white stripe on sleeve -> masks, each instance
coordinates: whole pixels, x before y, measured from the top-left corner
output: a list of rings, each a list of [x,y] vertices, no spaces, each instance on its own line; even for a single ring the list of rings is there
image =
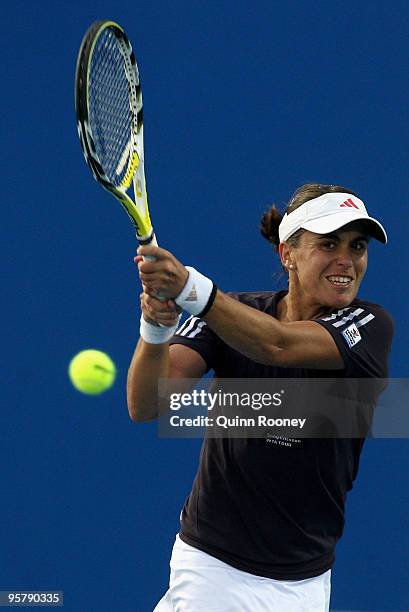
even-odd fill
[[[200,320],[200,318],[195,316],[191,316],[185,321],[176,333],[176,335],[185,337],[192,338],[199,334],[201,330],[206,324],[204,321]]]
[[[336,323],[332,323],[333,326],[337,328],[340,327],[355,318],[363,312],[365,310],[361,308],[357,308],[356,310],[345,316],[340,320],[335,322]]]
[[[327,317],[324,317],[320,320],[325,321],[332,321],[343,314],[346,311],[351,309],[351,307],[346,307],[346,308],[339,310],[335,313],[332,314]]]
[[[367,316],[360,320],[355,323],[357,324],[355,324],[357,328],[362,326],[366,324],[375,318],[375,315],[374,315],[370,313]]]

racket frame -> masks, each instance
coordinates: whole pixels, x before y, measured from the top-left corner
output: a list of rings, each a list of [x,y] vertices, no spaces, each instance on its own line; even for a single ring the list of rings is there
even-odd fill
[[[85,34],[78,54],[75,83],[75,105],[77,117],[77,128],[85,159],[92,172],[95,179],[120,202],[128,215],[135,229],[139,244],[157,244],[149,214],[144,167],[143,122],[143,106],[139,72],[135,56],[130,42],[122,27],[114,21],[104,20],[94,22]],[[131,127],[129,145],[130,149],[128,157],[126,171],[119,186],[113,185],[105,173],[97,153],[89,120],[89,96],[90,70],[94,50],[99,37],[108,27],[114,33],[123,60],[126,78],[128,82],[128,95],[130,99]],[[126,192],[133,182],[135,203]]]

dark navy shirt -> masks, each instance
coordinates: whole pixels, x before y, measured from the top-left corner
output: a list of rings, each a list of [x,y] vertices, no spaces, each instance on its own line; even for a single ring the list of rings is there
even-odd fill
[[[281,440],[268,438],[205,438],[201,451],[199,468],[190,494],[182,511],[180,537],[185,542],[241,570],[260,576],[281,580],[300,580],[319,575],[332,567],[335,557],[335,545],[343,533],[345,500],[357,474],[364,438],[310,438]],[[254,362],[229,346],[214,333],[205,322],[196,317],[189,317],[170,342],[186,345],[199,353],[218,378],[316,378],[332,376],[336,378],[388,378],[387,362],[393,334],[393,323],[386,311],[378,305],[356,299],[351,305],[315,321],[327,329],[336,343],[344,362],[343,370],[326,370],[272,367]],[[267,292],[229,294],[234,298],[272,316],[276,316],[278,303],[287,291]]]

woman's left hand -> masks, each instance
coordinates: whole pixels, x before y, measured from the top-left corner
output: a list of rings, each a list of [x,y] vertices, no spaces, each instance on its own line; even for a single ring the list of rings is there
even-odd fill
[[[184,287],[188,278],[189,274],[188,270],[168,251],[159,247],[149,245],[141,246],[137,249],[137,256],[134,260],[138,267],[139,271],[139,275],[146,293],[153,296],[160,296],[167,299],[172,299],[178,296]],[[146,256],[154,257],[156,261],[141,260],[141,257],[148,257]]]

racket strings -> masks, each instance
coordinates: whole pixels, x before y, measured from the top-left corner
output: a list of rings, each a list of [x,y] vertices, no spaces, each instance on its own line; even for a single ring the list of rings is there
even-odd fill
[[[106,29],[97,40],[93,54],[89,71],[89,119],[97,156],[108,179],[113,185],[119,186],[126,173],[131,149],[132,120],[133,116],[130,104],[129,95],[130,86],[124,68],[124,59],[119,49],[116,37],[110,29]]]

